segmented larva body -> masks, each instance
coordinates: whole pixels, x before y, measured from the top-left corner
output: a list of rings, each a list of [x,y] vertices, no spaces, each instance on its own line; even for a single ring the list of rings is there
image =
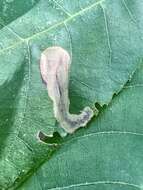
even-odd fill
[[[70,56],[69,55],[67,51],[60,47],[49,47],[42,53],[40,63],[40,67],[42,78],[46,84],[48,92],[49,97],[52,99],[53,103],[54,114],[56,119],[59,123],[62,128],[68,133],[72,133],[77,129],[80,127],[84,127],[89,121],[93,116],[93,110],[89,107],[85,107],[80,114],[70,114],[69,111],[69,105],[70,103],[68,95],[69,79],[69,73],[71,62]]]

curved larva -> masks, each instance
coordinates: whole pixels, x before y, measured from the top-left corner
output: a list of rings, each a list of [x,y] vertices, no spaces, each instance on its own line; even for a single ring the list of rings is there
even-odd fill
[[[93,110],[89,107],[85,107],[81,113],[79,114],[70,114],[69,111],[69,106],[70,102],[68,96],[69,77],[69,73],[71,61],[70,57],[67,51],[60,47],[49,47],[42,53],[40,62],[40,66],[41,74],[43,79],[46,84],[49,96],[52,99],[53,103],[54,114],[56,119],[60,124],[60,125],[65,131],[69,133],[73,133],[74,131],[80,127],[84,127],[93,116]]]

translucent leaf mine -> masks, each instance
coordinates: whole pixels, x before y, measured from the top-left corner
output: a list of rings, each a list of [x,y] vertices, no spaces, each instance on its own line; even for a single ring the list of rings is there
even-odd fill
[[[71,61],[70,57],[67,51],[60,47],[49,47],[42,53],[40,63],[40,67],[42,78],[46,84],[49,96],[52,99],[53,103],[54,114],[57,121],[59,122],[61,127],[68,133],[72,133],[77,129],[86,125],[93,116],[93,111],[90,107],[86,107],[82,110],[80,114],[70,114],[69,111],[69,105],[70,103],[68,95],[69,79],[69,73]]]

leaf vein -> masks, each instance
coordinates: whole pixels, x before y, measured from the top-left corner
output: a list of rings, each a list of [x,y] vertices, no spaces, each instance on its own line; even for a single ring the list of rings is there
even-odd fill
[[[61,5],[55,0],[52,1],[58,6],[60,10],[64,12],[64,13],[70,17],[71,17],[71,14]]]
[[[124,6],[127,11],[129,16],[130,16],[131,20],[136,23],[136,21],[132,13],[126,3],[125,0],[122,0],[122,2]]]
[[[12,34],[18,38],[19,40],[23,41],[24,39],[11,28],[6,25],[5,26],[1,18],[0,19],[0,24],[7,29],[7,30],[11,32],[11,34]]]
[[[109,64],[111,65],[112,54],[111,43],[110,37],[109,34],[109,30],[108,26],[107,17],[105,10],[106,9],[102,6],[101,2],[100,5],[103,11],[104,18],[105,28],[107,36],[107,42],[109,50]]]
[[[140,190],[142,189],[140,186],[133,183],[126,182],[120,181],[96,181],[94,182],[88,182],[84,183],[74,184],[68,186],[58,187],[47,189],[50,190],[59,190],[68,189],[76,187],[88,186],[93,185],[105,184],[120,185],[129,186],[133,187],[137,189],[141,189]]]
[[[128,131],[103,131],[101,132],[97,132],[91,133],[77,137],[73,137],[72,139],[66,141],[66,142],[70,142],[74,140],[79,140],[77,139],[81,140],[81,139],[93,136],[104,135],[110,135],[114,134],[121,135],[132,135],[139,136],[143,136],[143,133],[132,132]]]

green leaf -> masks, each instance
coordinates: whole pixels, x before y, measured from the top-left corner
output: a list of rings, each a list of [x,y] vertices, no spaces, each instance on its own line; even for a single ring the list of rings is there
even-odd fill
[[[21,16],[30,10],[39,0],[30,0],[23,2],[25,1],[13,0],[0,0],[0,18],[1,18],[3,22],[2,26],[0,26],[0,28],[3,27],[3,24],[6,25],[11,22],[17,18]]]
[[[48,145],[39,142],[36,137],[38,131],[41,130],[47,134],[51,134],[56,130],[55,119],[53,115],[53,109],[51,100],[48,97],[46,88],[42,82],[39,70],[40,53],[47,47],[56,45],[61,46],[69,51],[72,58],[72,62],[70,80],[70,88],[71,112],[78,112],[85,106],[90,106],[94,107],[95,103],[102,105],[109,104],[114,94],[119,92],[135,71],[142,60],[143,54],[142,32],[143,20],[142,12],[143,8],[143,3],[139,0],[134,1],[132,0],[101,0],[97,1],[93,0],[87,1],[83,0],[79,0],[78,5],[76,0],[70,1],[69,0],[57,1],[53,0],[49,1],[41,0],[34,7],[31,0],[23,9],[23,3],[14,0],[16,12],[11,12],[8,16],[9,10],[6,14],[6,18],[2,13],[0,23],[2,19],[0,34],[0,64],[1,68],[0,75],[0,140],[1,144],[0,148],[1,152],[0,159],[0,189],[13,189],[26,179],[28,175],[32,174],[37,167],[51,156],[58,147]],[[108,145],[109,153],[116,141],[116,134],[113,138],[109,137],[104,137],[103,144]],[[100,129],[100,126],[91,126],[88,130],[84,129],[79,131],[69,138],[75,138],[80,134],[89,132]],[[94,137],[91,137],[92,143],[86,139],[86,143],[90,144],[90,151],[93,150],[95,145],[100,142],[94,141]],[[104,114],[101,112],[98,119],[94,118],[90,125],[94,125],[94,119],[97,123],[101,117],[104,121]],[[109,121],[109,132],[113,122],[118,123],[114,116]],[[84,161],[84,155],[79,151],[77,155],[80,161]],[[113,139],[111,144],[105,143],[108,139]],[[67,149],[70,150],[70,146],[75,146],[73,141],[73,145],[67,144]],[[101,159],[105,159],[107,154],[103,154]],[[103,125],[107,129],[107,120]],[[51,183],[56,179],[51,177]],[[52,167],[56,169],[56,162]],[[121,123],[118,127],[124,128]],[[18,11],[20,6],[23,11]],[[9,0],[3,0],[3,4]],[[79,184],[82,176],[79,176]],[[80,144],[76,147],[80,149]],[[67,158],[72,153],[68,153]],[[86,167],[89,167],[90,161]],[[60,151],[65,151],[64,148]]]
[[[142,67],[136,72],[132,81],[126,85],[121,93],[115,97],[111,104],[107,107],[103,109],[101,114],[97,118],[92,121],[86,130],[79,130],[76,134],[65,139],[60,149],[53,155],[51,159],[46,161],[45,164],[40,166],[38,170],[34,172],[33,176],[24,184],[18,190],[30,190],[34,189],[37,190],[41,189],[45,190],[49,189],[56,190],[62,190],[66,189],[75,190],[116,190],[130,190],[143,189],[143,177],[142,173],[143,169],[143,147],[142,149],[143,141],[143,129],[142,125],[143,115],[143,103],[141,94],[143,93],[143,64]]]

